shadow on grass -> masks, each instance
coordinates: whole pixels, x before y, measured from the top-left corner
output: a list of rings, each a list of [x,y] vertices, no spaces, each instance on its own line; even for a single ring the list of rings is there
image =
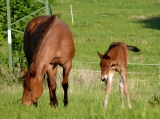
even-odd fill
[[[145,29],[146,28],[150,28],[153,29],[160,30],[160,16],[154,16],[152,17],[148,17],[145,19],[138,20],[138,23],[144,24]]]

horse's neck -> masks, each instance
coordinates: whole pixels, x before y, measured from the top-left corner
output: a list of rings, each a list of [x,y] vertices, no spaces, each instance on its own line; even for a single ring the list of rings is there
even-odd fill
[[[30,67],[30,71],[34,71],[36,74],[36,76],[38,76],[42,77],[45,73],[47,69],[47,64],[43,62],[35,62],[37,61],[33,62],[32,63]]]
[[[48,42],[49,41],[51,40],[49,39],[48,38],[47,43],[46,42],[45,38],[37,49],[35,49],[35,51],[32,61],[33,59],[33,62],[36,66],[37,67],[43,68],[48,65],[51,61],[53,56],[50,54],[54,54],[51,47],[49,47],[52,42]]]

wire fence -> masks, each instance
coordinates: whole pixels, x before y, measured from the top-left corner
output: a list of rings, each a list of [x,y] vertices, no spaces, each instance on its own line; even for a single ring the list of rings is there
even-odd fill
[[[105,83],[100,80],[101,71],[95,71],[91,68],[86,69],[82,67],[75,67],[76,63],[79,66],[83,65],[80,63],[86,63],[90,65],[95,64],[99,64],[99,62],[89,62],[77,61],[73,61],[73,66],[71,71],[69,75],[69,92],[77,94],[77,91],[82,90],[82,87],[86,89],[89,89],[89,91],[98,90],[102,90],[103,92],[105,87],[103,84]],[[138,99],[142,99],[146,101],[146,100],[148,101],[153,96],[158,94],[159,96],[160,94],[160,81],[157,77],[159,76],[156,74],[150,74],[146,73],[146,75],[141,72],[134,72],[135,73],[134,75],[132,71],[131,74],[128,75],[128,83],[130,91],[130,94],[131,98]],[[117,95],[119,91],[119,85],[120,77],[118,73],[115,73],[112,83],[112,88],[111,95],[115,94],[115,91]],[[63,71],[61,67],[59,67],[58,70],[56,77],[57,85],[60,86],[63,78],[62,73],[63,75],[62,71]],[[160,65],[152,65],[155,66],[160,66]],[[134,64],[130,64],[128,65],[132,65]],[[136,74],[138,73],[140,73],[137,75]],[[97,93],[98,91],[94,92]],[[140,74],[141,74],[143,75],[138,75]]]
[[[128,65],[134,65],[137,66],[135,65],[140,66],[153,66],[157,67],[159,72],[158,72],[160,75],[160,61],[159,64],[147,63],[144,64],[140,63],[128,63]],[[94,64],[99,64],[99,62],[93,62],[79,61],[73,61],[73,63],[83,63],[91,65]],[[101,72],[99,71],[92,71],[95,72]],[[79,70],[73,70],[76,71],[81,71]],[[140,72],[136,72],[134,73],[139,73]],[[145,71],[144,74],[146,74]],[[127,72],[130,73],[131,73],[131,72]],[[135,72],[132,72],[133,73]]]
[[[139,63],[129,63],[127,64],[133,67],[133,69],[132,68],[130,72],[130,70],[127,72],[131,78],[136,77],[134,78],[138,78],[138,80],[144,80],[142,79],[146,80],[145,79],[155,80],[153,81],[158,80],[159,82],[160,78],[160,62],[159,64],[149,63],[147,64],[146,62],[145,64]],[[73,65],[77,65],[78,63],[78,65],[82,64],[86,64],[86,67],[88,68],[83,68],[83,66],[81,67],[77,67],[73,66],[72,71],[73,72],[82,73],[80,72],[85,72],[92,73],[100,75],[101,71],[99,68],[98,70],[92,69],[92,65],[96,65],[99,66],[99,62],[94,62],[78,61],[73,61]],[[146,67],[148,68],[141,68],[143,67],[147,66]],[[134,69],[134,68],[138,68],[138,70]],[[138,67],[139,65],[140,67],[140,68]],[[153,68],[154,70],[154,71],[152,70]]]

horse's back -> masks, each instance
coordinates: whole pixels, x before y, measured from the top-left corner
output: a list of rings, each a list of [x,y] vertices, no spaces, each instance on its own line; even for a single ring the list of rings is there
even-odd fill
[[[30,34],[32,34],[34,31],[35,33],[35,31],[39,26],[50,18],[49,16],[39,16],[35,18],[30,21],[28,25],[27,24],[28,29],[27,29]]]
[[[53,43],[57,46],[54,47],[57,47],[56,57],[58,58],[63,57],[63,58],[68,57],[66,58],[70,57],[72,59],[75,53],[74,40],[73,35],[71,30],[62,20],[57,17],[56,17],[55,21],[51,29],[53,29],[50,31],[52,31],[54,35],[52,36],[55,37],[57,37],[57,40],[56,38],[53,40],[52,38],[52,42],[56,42],[58,44]]]
[[[68,26],[60,19],[55,15],[51,16],[40,16],[33,19],[29,22],[26,28],[24,36],[24,51],[27,59],[30,64],[32,57],[35,50],[37,51],[40,49],[41,49],[42,54],[46,52],[46,50],[50,51],[50,54],[54,55],[50,57],[54,58],[59,59],[59,58],[64,59],[63,62],[65,62],[69,59],[68,58],[72,59],[74,56],[75,52],[74,41],[73,37],[72,32]],[[43,43],[39,43],[42,41],[43,41]],[[43,49],[40,48],[45,48]],[[54,61],[53,59],[52,61]]]
[[[37,45],[38,38],[37,38],[39,33],[40,33],[44,24],[44,22],[48,20],[49,18],[49,16],[39,16],[33,19],[27,24],[24,34],[24,40],[23,38],[24,42],[23,40],[24,44],[24,50],[27,60],[30,62],[31,59],[34,51],[35,49],[36,43]]]

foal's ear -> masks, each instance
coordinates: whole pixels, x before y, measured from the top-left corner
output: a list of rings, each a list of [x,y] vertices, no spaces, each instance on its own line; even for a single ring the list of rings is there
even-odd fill
[[[102,59],[103,57],[104,56],[97,51],[99,58]]]
[[[106,55],[103,56],[103,57],[108,60],[112,59],[109,57],[111,56]]]

